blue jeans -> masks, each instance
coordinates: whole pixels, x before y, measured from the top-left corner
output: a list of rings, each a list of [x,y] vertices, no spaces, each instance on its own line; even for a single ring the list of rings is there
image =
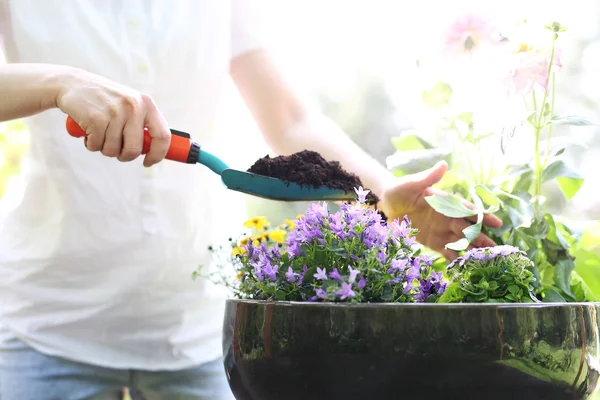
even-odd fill
[[[166,371],[162,372],[122,370],[99,367],[75,362],[42,354],[16,339],[3,344],[0,350],[0,400],[116,400],[122,398],[121,391],[123,387],[137,388],[149,400],[233,400],[225,375],[223,364],[221,359],[190,369],[179,371]]]

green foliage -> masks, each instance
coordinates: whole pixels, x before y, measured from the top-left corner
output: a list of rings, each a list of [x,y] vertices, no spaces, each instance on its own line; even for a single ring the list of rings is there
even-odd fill
[[[542,191],[542,185],[556,185],[568,203],[577,194],[584,182],[584,177],[565,159],[565,150],[581,144],[575,139],[553,138],[553,126],[564,125],[579,127],[598,125],[583,117],[572,115],[560,116],[554,113],[555,97],[554,85],[555,77],[549,65],[549,84],[540,97],[534,90],[524,99],[529,108],[522,123],[490,134],[479,129],[473,112],[466,110],[453,110],[451,103],[454,90],[447,82],[439,83],[423,92],[424,105],[438,113],[438,128],[441,136],[453,135],[456,139],[449,162],[450,175],[438,186],[450,194],[446,196],[430,196],[426,200],[436,211],[453,218],[477,217],[477,222],[463,231],[464,237],[445,246],[449,249],[463,251],[482,232],[491,237],[497,244],[515,246],[523,250],[533,262],[531,270],[535,278],[534,287],[537,298],[546,301],[578,301],[598,299],[600,295],[600,260],[598,249],[583,248],[578,242],[581,233],[571,228],[559,217],[549,212]],[[494,165],[495,157],[482,151],[482,143],[495,140],[504,156],[517,128],[521,135],[525,129],[531,133],[534,144],[527,160],[520,160],[517,164],[506,162]],[[502,228],[492,229],[481,226],[483,215],[495,213],[503,222]],[[553,33],[549,35],[552,56],[559,33],[567,29],[554,21],[545,27]],[[395,139],[394,143],[398,151],[394,158],[399,159],[405,154],[409,142]],[[446,298],[460,298],[463,289],[451,284],[445,294]],[[419,142],[429,143],[428,156],[435,154],[436,144],[419,137]],[[400,163],[396,163],[396,174],[402,175]],[[465,201],[474,204],[474,208],[465,207]],[[411,132],[411,137],[418,137],[418,132]],[[440,158],[428,162],[437,162]]]

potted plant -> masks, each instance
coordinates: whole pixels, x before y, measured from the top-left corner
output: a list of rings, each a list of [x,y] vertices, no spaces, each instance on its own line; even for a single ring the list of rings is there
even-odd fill
[[[466,187],[467,193],[477,206],[475,210],[464,209],[457,195],[428,199],[434,208],[456,218],[498,211],[509,227],[494,233],[499,246],[463,252],[472,232],[465,232],[465,241],[448,245],[462,254],[450,263],[440,257],[432,258],[417,243],[418,231],[411,226],[410,215],[401,220],[385,221],[379,212],[365,202],[368,191],[356,187],[356,201],[332,213],[326,203],[312,203],[304,214],[274,227],[263,217],[252,218],[244,226],[250,231],[223,247],[213,248],[220,261],[217,275],[205,275],[201,269],[194,275],[208,277],[231,289],[236,299],[227,300],[223,336],[224,366],[234,395],[240,400],[405,398],[446,399],[589,399],[596,395],[600,373],[597,304],[587,301],[584,280],[549,280],[561,273],[555,264],[553,271],[540,261],[573,260],[564,246],[573,240],[566,226],[545,213],[538,194],[523,198],[512,188],[475,184]],[[530,204],[532,223],[526,228],[515,223],[513,204]],[[545,169],[536,164],[532,176],[537,182]],[[571,293],[574,301],[552,301],[561,296]],[[558,25],[549,26],[553,35],[564,29]]]

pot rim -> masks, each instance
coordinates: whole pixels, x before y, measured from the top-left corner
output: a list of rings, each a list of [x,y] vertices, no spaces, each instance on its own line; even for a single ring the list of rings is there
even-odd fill
[[[339,307],[362,308],[417,308],[421,307],[432,308],[479,308],[483,307],[488,308],[538,308],[563,307],[600,306],[600,302],[566,302],[544,303],[387,303],[383,302],[379,303],[354,303],[332,302],[312,302],[290,301],[266,300],[228,298],[225,302],[235,304],[239,303],[263,305],[272,305],[294,307]]]

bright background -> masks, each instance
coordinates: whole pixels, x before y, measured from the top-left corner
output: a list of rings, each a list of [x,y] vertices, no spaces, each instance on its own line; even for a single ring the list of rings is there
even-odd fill
[[[480,8],[485,2],[485,11],[499,18],[513,21],[523,17],[534,17],[544,22],[555,19],[569,28],[561,44],[566,45],[563,60],[567,68],[560,75],[558,109],[600,121],[600,8],[598,0],[506,0],[501,2],[424,0],[409,2],[390,0],[265,0],[267,28],[272,33],[271,41],[281,64],[294,86],[303,90],[310,99],[339,124],[363,148],[383,163],[395,152],[390,139],[405,129],[427,126],[427,115],[422,108],[421,91],[438,79],[437,73],[417,67],[417,60],[436,53],[443,29],[457,15]],[[232,84],[224,94],[216,128],[224,136],[234,135],[236,146],[229,139],[219,151],[234,167],[245,168],[269,152]],[[580,192],[565,211],[580,219],[600,219],[600,207],[596,188],[600,182],[600,174],[596,173],[600,151],[596,128],[583,128],[573,133],[590,146],[572,157],[586,175],[587,180]],[[17,121],[0,125],[0,195],[9,177],[18,174],[21,157],[27,148],[28,138]],[[304,208],[304,204],[281,204],[246,197],[247,210],[252,215],[266,215],[275,220],[294,216]],[[502,103],[480,92],[489,111],[501,120],[503,114]],[[230,196],[224,200],[224,207],[238,208],[239,196]]]

